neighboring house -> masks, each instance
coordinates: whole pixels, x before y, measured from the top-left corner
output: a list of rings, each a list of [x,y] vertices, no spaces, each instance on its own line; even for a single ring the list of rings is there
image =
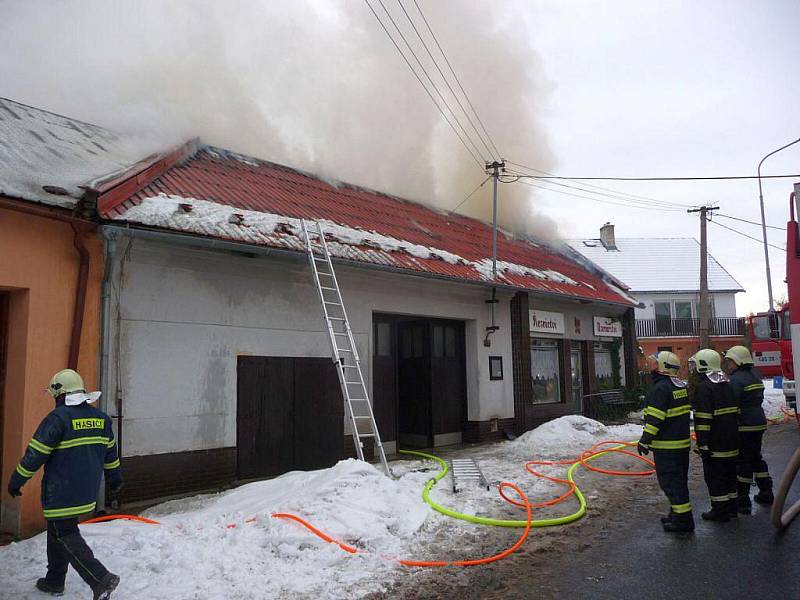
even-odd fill
[[[53,408],[52,398],[44,391],[54,373],[68,366],[80,370],[91,390],[98,387],[100,335],[100,290],[103,271],[103,252],[95,221],[83,217],[81,203],[87,186],[98,177],[127,167],[144,156],[108,130],[0,98],[0,474],[3,483],[0,492],[0,530],[26,534],[42,527],[39,487],[41,472],[26,486],[23,496],[12,501],[4,488],[41,419]]]
[[[644,355],[648,355],[659,350],[670,350],[677,353],[685,362],[699,347],[700,244],[693,238],[616,238],[613,224],[608,223],[601,228],[599,238],[567,241],[573,248],[621,282],[641,305],[635,309],[637,336]],[[708,284],[711,302],[711,345],[721,351],[741,342],[744,335],[744,319],[737,318],[735,295],[745,290],[709,253],[708,258]]]
[[[300,218],[319,220],[324,224],[382,438],[389,452],[401,447],[425,447],[501,438],[507,431],[520,433],[550,418],[581,411],[583,396],[635,376],[634,301],[602,272],[542,243],[498,232],[498,279],[492,279],[492,227],[477,220],[194,142],[125,168],[126,159],[80,176],[84,188],[73,190],[62,211],[86,216],[100,233],[85,243],[93,248],[79,366],[91,387],[102,386],[101,406],[113,417],[126,480],[124,500],[132,501],[211,488],[238,480],[326,466],[353,453],[325,325],[300,234]],[[1,263],[0,286],[38,290],[10,298],[45,298],[45,304],[30,303],[30,322],[47,317],[58,322],[58,330],[28,329],[26,337],[13,333],[20,321],[12,318],[6,365],[17,365],[29,354],[24,395],[10,377],[5,381],[4,476],[10,472],[51,401],[41,393],[53,371],[66,365],[77,261],[68,264],[71,236],[60,240],[58,261],[36,272],[25,249],[43,245],[29,219],[16,223],[14,264]],[[48,157],[66,134],[33,136],[22,184],[48,173]],[[103,142],[92,137],[111,133],[28,108],[21,129],[59,119],[79,133],[75,144]],[[2,501],[12,531],[18,531],[20,505],[33,520],[38,493],[29,487],[21,500]],[[21,133],[2,131],[0,147],[15,146]]]

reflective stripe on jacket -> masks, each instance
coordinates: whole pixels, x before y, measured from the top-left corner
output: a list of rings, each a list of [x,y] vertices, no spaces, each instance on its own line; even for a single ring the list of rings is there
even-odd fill
[[[75,406],[59,405],[42,421],[33,436],[23,457],[13,473],[11,483],[13,487],[22,487],[40,467],[44,466],[41,497],[44,515],[47,519],[67,518],[90,512],[95,509],[100,483],[104,472],[109,482],[121,481],[121,471],[110,416],[86,403]]]
[[[656,373],[653,377],[654,384],[648,395],[644,412],[645,426],[640,442],[644,445],[658,451],[689,451],[690,445],[690,434],[689,427],[691,407],[684,382]]]

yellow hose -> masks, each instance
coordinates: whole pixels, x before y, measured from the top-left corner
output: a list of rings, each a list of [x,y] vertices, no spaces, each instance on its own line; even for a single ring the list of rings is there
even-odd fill
[[[445,461],[439,457],[431,454],[415,451],[400,450],[398,453],[417,456],[438,462],[442,470],[426,483],[422,492],[422,497],[424,501],[439,513],[458,519],[478,524],[505,527],[526,527],[529,523],[525,520],[508,520],[483,517],[461,513],[434,502],[430,497],[431,489],[448,473],[448,467]],[[574,472],[581,462],[577,461],[567,469],[567,478],[575,487],[575,495],[580,503],[577,512],[561,517],[535,520],[531,521],[530,526],[535,527],[548,527],[562,525],[576,521],[584,516],[587,508],[586,501],[584,496],[574,481]],[[625,447],[623,444],[613,448],[593,454],[585,459],[587,461],[612,452]]]

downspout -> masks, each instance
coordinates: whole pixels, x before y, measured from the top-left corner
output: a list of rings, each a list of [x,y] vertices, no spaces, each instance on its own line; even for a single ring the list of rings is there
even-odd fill
[[[76,222],[70,222],[73,230],[73,244],[79,255],[79,268],[74,311],[73,317],[68,360],[68,368],[77,370],[79,354],[88,283],[88,277],[90,262],[90,255],[83,241],[81,228]]]
[[[104,240],[104,272],[101,291],[102,295],[101,324],[100,387],[103,393],[101,397],[101,406],[108,415],[110,409],[109,394],[110,386],[109,382],[110,376],[109,372],[110,356],[112,311],[111,302],[111,282],[113,275],[113,262],[116,252],[118,232],[101,226],[101,233]],[[119,439],[121,434],[121,413],[117,405],[116,416],[111,417],[117,419],[117,429],[116,433],[119,457],[121,460],[121,443]],[[105,484],[100,487],[100,506],[105,506]]]

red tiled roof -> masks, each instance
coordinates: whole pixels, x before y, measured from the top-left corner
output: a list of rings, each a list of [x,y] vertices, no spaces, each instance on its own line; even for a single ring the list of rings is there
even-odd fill
[[[335,256],[360,262],[388,266],[422,274],[448,277],[491,285],[491,281],[471,263],[491,258],[492,228],[486,223],[457,214],[447,214],[417,203],[349,185],[334,185],[301,171],[205,146],[190,158],[164,171],[160,176],[123,201],[104,203],[101,196],[98,206],[102,216],[119,221],[138,222],[125,213],[148,197],[172,196],[202,200],[246,210],[312,220],[325,220],[358,230],[369,231],[400,240],[461,256],[467,262],[454,264],[437,258],[421,258],[405,252],[382,249],[368,243],[361,245],[345,244],[337,245]],[[541,271],[552,270],[575,282],[558,281],[558,276],[545,278],[498,270],[498,284],[538,292],[631,306],[631,301],[604,282],[602,278],[577,262],[545,246],[514,237],[501,231],[498,235],[498,260]],[[211,230],[181,226],[182,219],[163,226],[171,229],[204,234],[219,238],[299,250],[303,249],[301,241],[289,232],[277,230],[269,235],[260,235],[234,224]]]

